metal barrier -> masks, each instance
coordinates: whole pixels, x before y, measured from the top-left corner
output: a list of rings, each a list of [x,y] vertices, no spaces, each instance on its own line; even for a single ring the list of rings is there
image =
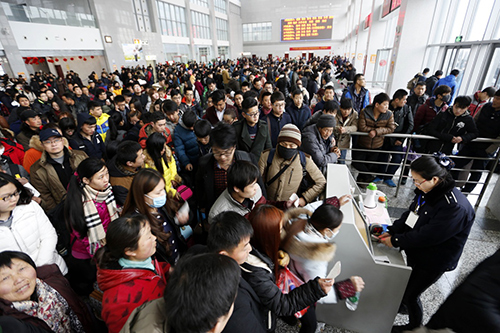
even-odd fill
[[[355,162],[385,165],[395,165],[400,166],[399,177],[396,187],[396,191],[395,196],[399,195],[398,194],[404,178],[409,178],[411,177],[405,174],[405,170],[409,169],[408,156],[415,154],[421,156],[432,156],[432,154],[418,153],[411,151],[408,148],[412,146],[412,142],[417,139],[434,140],[440,140],[435,137],[426,135],[412,134],[402,134],[395,133],[386,135],[383,137],[392,138],[397,138],[402,139],[403,147],[407,148],[404,152],[382,150],[376,149],[377,153],[396,154],[405,155],[400,163],[383,162],[348,159],[339,159],[339,161],[350,162]],[[497,153],[495,157],[481,158],[476,157],[452,155],[452,159],[459,159],[482,160],[491,161],[491,167],[484,182],[472,182],[465,179],[465,184],[470,183],[474,183],[477,185],[483,185],[479,194],[465,192],[463,194],[479,196],[475,205],[476,210],[479,206],[481,201],[484,196],[487,187],[499,163],[500,153]],[[472,142],[481,142],[494,144],[496,143],[500,143],[500,139],[477,138]],[[485,168],[480,170],[476,169],[467,169],[453,168],[452,170],[457,171],[484,172],[489,171]],[[352,152],[356,151],[373,152],[373,150],[369,149],[353,148],[355,147],[345,149]],[[352,132],[350,136],[366,136],[369,134],[365,132]],[[385,173],[375,173],[378,176],[396,176],[396,172],[394,175]],[[359,174],[375,174],[373,173],[363,172],[356,169]]]

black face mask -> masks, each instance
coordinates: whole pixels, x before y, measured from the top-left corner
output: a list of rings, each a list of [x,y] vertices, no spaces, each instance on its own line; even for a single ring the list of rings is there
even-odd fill
[[[277,147],[278,153],[279,155],[286,160],[290,160],[291,159],[297,154],[298,148],[290,148],[282,147],[284,146],[278,144],[278,149]]]

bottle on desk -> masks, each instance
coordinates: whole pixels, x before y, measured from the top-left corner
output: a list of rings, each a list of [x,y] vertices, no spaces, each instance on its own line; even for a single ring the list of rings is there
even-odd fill
[[[364,206],[367,208],[375,208],[377,204],[376,193],[377,195],[377,187],[375,183],[370,183],[367,187],[364,202]]]

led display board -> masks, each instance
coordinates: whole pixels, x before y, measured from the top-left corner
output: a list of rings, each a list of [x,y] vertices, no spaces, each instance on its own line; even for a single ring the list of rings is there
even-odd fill
[[[332,34],[333,16],[321,16],[317,17],[299,18],[281,19],[281,41],[284,42],[318,40],[331,40]]]

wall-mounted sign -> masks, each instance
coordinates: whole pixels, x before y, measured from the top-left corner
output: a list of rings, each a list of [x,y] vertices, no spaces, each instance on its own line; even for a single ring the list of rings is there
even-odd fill
[[[321,16],[317,17],[299,18],[281,19],[281,42],[314,40],[330,40],[332,36],[333,16]]]

